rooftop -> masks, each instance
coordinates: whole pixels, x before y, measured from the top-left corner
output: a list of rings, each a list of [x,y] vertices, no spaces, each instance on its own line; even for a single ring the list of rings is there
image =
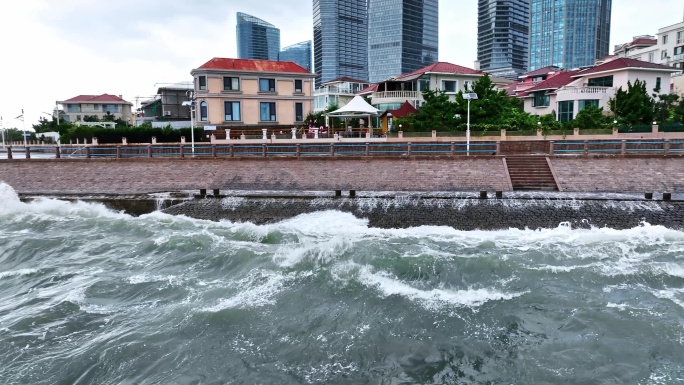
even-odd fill
[[[309,71],[293,62],[245,59],[221,58],[215,57],[202,65],[198,69],[234,70],[241,71],[267,72],[296,73],[311,74]]]
[[[578,70],[574,70],[570,71],[562,71],[555,75],[541,82],[535,86],[525,90],[522,95],[526,95],[532,92],[538,91],[551,90],[555,90],[573,82],[577,80],[572,77],[581,71]]]
[[[107,94],[106,93],[99,95],[79,95],[66,100],[63,102],[79,102],[102,103],[109,102],[116,103],[126,103],[133,104],[123,99],[119,96]]]
[[[473,69],[450,63],[446,62],[437,62],[407,74],[402,74],[395,79],[399,81],[405,80],[419,76],[424,74],[435,73],[451,73],[456,74],[479,75],[483,75],[485,72],[477,71]]]
[[[618,58],[584,70],[575,74],[574,77],[580,77],[595,73],[620,70],[629,68],[634,69],[657,69],[672,72],[677,72],[682,70],[673,67],[629,58]]]
[[[553,66],[549,66],[541,68],[540,68],[536,70],[525,73],[519,76],[519,78],[523,79],[529,77],[534,77],[544,75],[548,75],[548,74],[557,72],[561,70],[559,67]]]
[[[325,85],[332,83],[341,82],[360,83],[365,83],[365,84],[369,83],[368,81],[360,80],[349,77],[341,77],[322,83]]]

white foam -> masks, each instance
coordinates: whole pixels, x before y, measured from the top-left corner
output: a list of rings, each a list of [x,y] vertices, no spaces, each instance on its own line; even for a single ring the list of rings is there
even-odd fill
[[[403,282],[389,274],[380,272],[378,273],[372,272],[367,266],[360,270],[359,279],[364,285],[375,288],[385,297],[398,295],[419,303],[428,309],[433,310],[439,309],[451,306],[464,307],[478,307],[489,301],[509,300],[527,293],[528,292],[514,293],[507,293],[491,288],[487,288],[460,290],[452,290],[437,288],[426,290],[418,289]]]
[[[0,272],[0,279],[7,278],[7,277],[20,276],[28,275],[36,273],[40,270],[38,269],[30,268],[27,268],[18,270],[10,271],[6,271]]]

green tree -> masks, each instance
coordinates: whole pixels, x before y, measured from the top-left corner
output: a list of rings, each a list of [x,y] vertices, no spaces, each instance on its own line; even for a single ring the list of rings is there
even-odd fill
[[[646,83],[637,79],[633,84],[629,80],[627,86],[627,90],[623,90],[621,86],[617,91],[614,97],[609,100],[608,104],[610,109],[615,115],[618,122],[630,125],[649,124],[653,121],[654,113],[654,101],[646,90]]]
[[[472,84],[472,87],[465,92],[478,94],[478,100],[471,100],[470,105],[470,118],[471,124],[480,124],[501,125],[508,117],[515,118],[521,118],[515,115],[523,110],[522,101],[516,98],[511,98],[505,90],[498,90],[487,73]],[[463,92],[459,91],[455,98],[455,101],[458,107],[456,112],[461,116],[460,123],[467,122],[468,101],[463,98]]]
[[[658,100],[654,106],[654,119],[659,122],[670,122],[674,120],[675,116],[675,109],[679,101],[679,95],[675,94],[661,94],[657,96]]]
[[[604,115],[603,109],[596,106],[587,106],[579,112],[576,116],[570,123],[573,128],[576,127],[580,129],[589,129],[604,128],[610,126],[610,118]]]
[[[412,118],[411,126],[412,130],[417,131],[425,132],[433,130],[453,130],[457,127],[458,119],[456,116],[458,113],[458,106],[449,100],[449,96],[443,91],[439,90],[434,91],[427,89],[422,92],[423,98],[425,102],[418,112]]]

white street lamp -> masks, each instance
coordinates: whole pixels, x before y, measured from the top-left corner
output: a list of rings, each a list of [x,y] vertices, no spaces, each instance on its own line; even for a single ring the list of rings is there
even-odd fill
[[[191,127],[191,150],[194,157],[195,146],[194,141],[194,122],[195,108],[194,91],[189,90],[186,94],[190,100],[182,102],[182,106],[189,106],[190,111]]]
[[[467,145],[466,150],[467,156],[469,156],[470,142],[470,101],[473,100],[477,100],[479,96],[475,93],[466,93],[461,96],[468,101],[467,114],[467,126],[466,135]]]

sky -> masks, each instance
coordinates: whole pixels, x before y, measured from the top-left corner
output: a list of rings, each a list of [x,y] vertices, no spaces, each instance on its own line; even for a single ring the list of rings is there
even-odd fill
[[[306,0],[76,0],[30,0],[20,1],[0,0],[0,113],[4,127],[24,128],[21,121],[14,119],[24,111],[26,128],[52,113],[56,102],[82,94],[117,94],[136,105],[154,95],[158,86],[191,80],[190,71],[214,57],[236,57],[236,12],[243,12],[256,16],[281,28],[281,47],[312,39],[312,0]],[[477,2],[473,0],[440,0],[439,60],[473,68],[477,47]],[[634,35],[655,34],[659,28],[681,22],[684,18],[684,5],[681,0],[650,0],[646,7],[643,0],[613,0],[611,46],[630,41]]]

